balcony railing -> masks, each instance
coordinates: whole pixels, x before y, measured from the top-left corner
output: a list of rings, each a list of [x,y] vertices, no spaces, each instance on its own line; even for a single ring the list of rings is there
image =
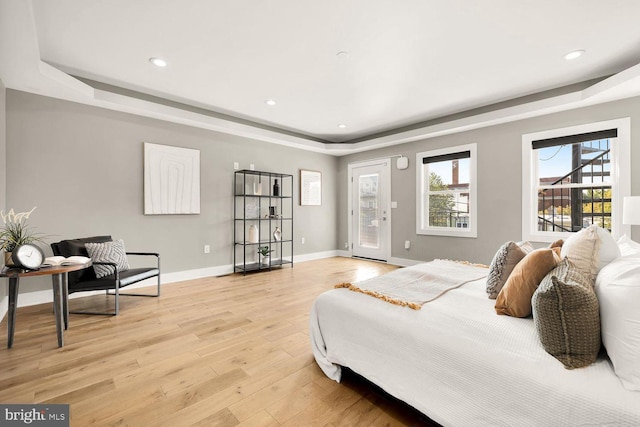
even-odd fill
[[[450,210],[452,211],[443,211],[429,211],[429,226],[432,227],[469,228],[469,213],[465,212]]]
[[[560,178],[548,178],[540,182],[541,187],[538,193],[538,231],[574,232],[593,224],[597,224],[604,228],[611,229],[611,186],[603,185],[610,182],[610,146],[609,140],[599,140],[580,144],[574,144],[572,155],[572,170]]]

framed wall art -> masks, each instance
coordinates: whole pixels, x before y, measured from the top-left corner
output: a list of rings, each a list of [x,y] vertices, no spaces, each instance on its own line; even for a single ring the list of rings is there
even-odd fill
[[[300,205],[305,206],[320,206],[322,197],[322,179],[321,172],[317,171],[304,170],[300,170]]]
[[[144,143],[144,214],[148,215],[165,214],[200,214],[200,150],[148,143]]]

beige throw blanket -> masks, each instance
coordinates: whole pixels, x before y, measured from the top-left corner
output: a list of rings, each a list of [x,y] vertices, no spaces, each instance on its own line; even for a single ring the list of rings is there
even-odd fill
[[[353,284],[349,283],[340,283],[334,287],[339,288],[345,288],[373,296],[396,305],[405,306],[417,310],[421,308],[423,304],[433,301],[449,291],[470,282],[487,277],[488,269],[484,266],[449,260],[436,260],[429,262],[395,270],[389,273]]]

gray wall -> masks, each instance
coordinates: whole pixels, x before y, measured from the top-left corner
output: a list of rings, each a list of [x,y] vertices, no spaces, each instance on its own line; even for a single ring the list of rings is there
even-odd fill
[[[392,210],[392,257],[426,261],[436,258],[444,258],[489,263],[498,247],[506,241],[521,239],[522,190],[521,163],[521,140],[522,134],[624,117],[631,117],[632,195],[640,195],[640,97],[548,115],[456,134],[423,140],[383,149],[341,157],[340,162],[338,208],[341,213],[347,213],[347,167],[349,162],[382,157],[401,153],[409,158],[410,166],[407,170],[398,170],[392,166],[392,200],[398,201],[398,208]],[[415,156],[417,152],[469,143],[478,143],[478,238],[463,238],[416,235],[415,228],[416,203],[415,188],[416,173]],[[338,244],[348,241],[348,215],[340,214],[338,224]],[[404,250],[404,240],[410,240],[413,244],[410,250]],[[639,230],[634,227],[635,237]]]
[[[231,233],[233,161],[238,161],[244,169],[254,162],[256,169],[289,173],[295,176],[295,255],[342,249],[347,240],[347,167],[349,162],[398,154],[409,156],[410,168],[402,171],[392,167],[392,200],[398,201],[398,208],[392,211],[392,257],[419,260],[447,258],[487,263],[503,241],[519,239],[521,234],[521,134],[623,117],[632,117],[632,194],[640,195],[640,148],[640,98],[634,98],[401,145],[337,158],[229,135],[10,90],[6,91],[0,86],[0,131],[6,114],[6,156],[0,157],[0,204],[6,179],[6,202],[3,207],[22,211],[37,206],[31,221],[38,230],[51,235],[48,241],[105,233],[124,239],[128,249],[160,251],[162,255],[164,272],[174,272],[226,265],[232,262]],[[415,235],[415,154],[422,150],[478,142],[479,227],[477,239]],[[143,216],[143,190],[142,186],[143,142],[201,149],[201,215]],[[299,207],[297,198],[298,172],[302,168],[322,171],[323,195],[321,207]],[[48,281],[24,281],[22,292],[50,288]],[[204,244],[211,244],[212,254],[205,255],[201,249]],[[0,152],[4,151],[4,132],[0,132]],[[410,251],[404,249],[404,240],[413,242]],[[306,245],[300,245],[300,237],[305,237]],[[7,294],[1,287],[0,297]]]
[[[294,255],[336,250],[337,244],[337,171],[338,161],[335,157],[220,133],[93,107],[8,89],[6,102],[7,138],[7,189],[6,206],[22,212],[37,206],[29,222],[38,230],[49,235],[48,241],[102,234],[124,239],[127,250],[156,251],[161,252],[163,272],[175,272],[232,264],[232,218],[233,162],[239,162],[241,168],[248,168],[252,162],[257,170],[294,174]],[[166,215],[144,216],[143,211],[143,142],[199,149],[201,160],[201,215]],[[302,168],[322,171],[323,181],[322,207],[298,206],[298,171]],[[34,280],[21,283],[21,292],[48,289],[51,285],[45,280],[38,282]],[[203,254],[203,244],[211,244],[211,254]],[[300,244],[300,237],[305,237],[305,245]]]
[[[5,210],[6,188],[6,113],[6,90],[1,78],[0,80],[0,203],[1,209]],[[8,286],[0,285],[0,301],[8,294],[7,290]],[[2,256],[2,252],[0,250],[0,256]]]

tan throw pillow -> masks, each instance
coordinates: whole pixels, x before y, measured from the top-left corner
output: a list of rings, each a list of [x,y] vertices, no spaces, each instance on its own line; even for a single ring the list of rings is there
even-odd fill
[[[527,255],[516,265],[504,286],[497,297],[495,307],[497,314],[513,316],[514,317],[526,317],[531,315],[532,310],[531,303],[531,299],[535,291],[546,274],[556,267],[561,258],[557,253],[559,248],[541,248],[533,251]]]
[[[524,258],[529,252],[533,251],[533,246],[528,242],[518,242],[509,241],[502,245],[494,256],[490,266],[486,286],[486,291],[490,299],[495,299],[506,282],[509,276],[518,262]]]
[[[548,246],[549,248],[562,247],[564,243],[564,240],[562,239],[560,239],[553,242]]]
[[[568,369],[578,368],[590,365],[596,361],[601,345],[601,331],[598,300],[589,279],[577,270],[567,257],[553,270],[547,274],[533,296],[532,300],[533,316],[536,329],[541,342],[546,351],[561,362]]]
[[[599,246],[600,242],[597,231],[597,226],[592,225],[570,236],[562,246],[561,254],[563,258],[569,258],[577,270],[591,280],[591,285],[593,286],[597,272]]]

